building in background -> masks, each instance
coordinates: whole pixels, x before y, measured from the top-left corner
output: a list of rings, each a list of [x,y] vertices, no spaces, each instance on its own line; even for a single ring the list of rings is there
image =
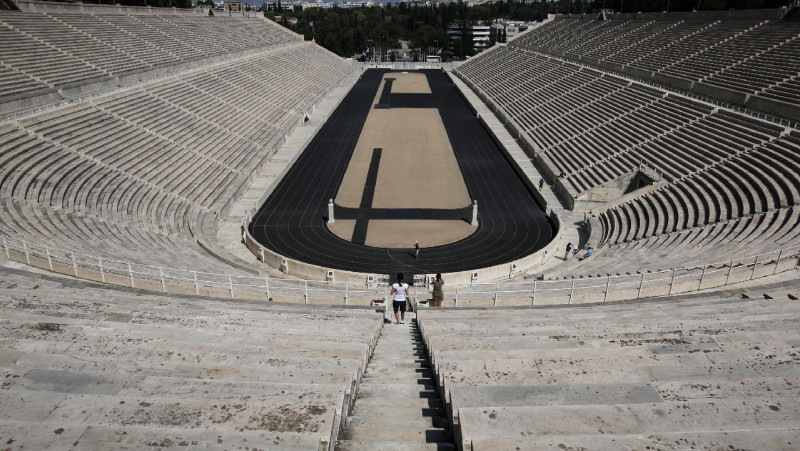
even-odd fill
[[[517,37],[518,35],[527,30],[536,24],[536,22],[529,22],[502,20],[502,19],[491,25],[490,42],[491,40],[492,45],[497,42],[507,42]]]
[[[376,5],[372,0],[362,1],[352,1],[330,2],[318,0],[314,1],[304,1],[300,0],[298,1],[290,1],[282,2],[283,9],[292,9],[295,7],[299,7],[303,9],[314,8],[329,9],[335,7],[339,8],[352,9],[356,8],[376,6]]]
[[[464,50],[470,54],[479,53],[492,45],[490,38],[491,27],[488,25],[479,24],[467,26],[465,31],[461,25],[457,24],[448,26],[447,33],[450,37],[451,51],[457,54],[457,46],[461,45],[456,41],[460,41],[466,37],[468,42],[468,48]]]
[[[245,9],[245,2],[236,0],[232,1],[226,0],[224,2],[224,10],[227,11],[244,11]]]

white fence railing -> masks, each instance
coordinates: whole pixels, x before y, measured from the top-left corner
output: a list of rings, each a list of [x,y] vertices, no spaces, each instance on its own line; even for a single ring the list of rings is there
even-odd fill
[[[88,255],[8,237],[2,237],[2,256],[9,260],[54,272],[88,280],[161,292],[236,299],[316,304],[371,305],[388,300],[389,288],[386,283],[359,283],[276,278],[263,276],[224,274],[147,265]],[[514,281],[447,286],[443,307],[521,306],[619,301],[691,292],[738,283],[796,269],[800,263],[800,246],[699,266],[633,274],[548,280]],[[411,291],[411,298],[422,302],[429,297],[429,288],[416,286]]]

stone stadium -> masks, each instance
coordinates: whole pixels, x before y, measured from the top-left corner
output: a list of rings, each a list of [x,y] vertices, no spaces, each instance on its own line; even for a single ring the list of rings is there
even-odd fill
[[[552,449],[800,449],[800,226],[800,15],[795,8],[719,12],[558,15],[460,64],[361,64],[345,60],[267,19],[244,12],[206,16],[198,10],[7,0],[0,9],[0,449],[21,449],[530,450]],[[389,287],[400,271],[410,283],[407,319],[395,324]],[[445,281],[442,308],[432,306],[431,282],[438,272]]]

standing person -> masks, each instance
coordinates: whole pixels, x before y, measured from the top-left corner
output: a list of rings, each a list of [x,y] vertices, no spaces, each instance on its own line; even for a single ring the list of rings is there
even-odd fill
[[[407,297],[406,292],[409,288],[408,284],[403,282],[404,277],[403,273],[397,273],[397,283],[393,284],[392,289],[390,294],[393,296],[393,309],[396,320],[396,324],[404,324],[404,315],[406,311],[406,302]],[[399,309],[400,313],[397,313]]]
[[[443,292],[442,288],[444,284],[440,273],[437,273],[434,281],[433,282],[433,292],[432,307],[440,307],[443,300]]]
[[[577,245],[573,247],[572,254],[573,256],[577,255],[579,251],[579,247]]]
[[[544,179],[542,178],[541,177],[539,184],[539,191],[541,191],[543,187],[544,183]]]
[[[415,259],[418,259],[419,255],[419,245],[418,241],[415,240],[415,245],[414,243],[415,251]]]
[[[572,249],[572,244],[573,243],[569,242],[566,247],[565,260],[567,260],[568,259]]]

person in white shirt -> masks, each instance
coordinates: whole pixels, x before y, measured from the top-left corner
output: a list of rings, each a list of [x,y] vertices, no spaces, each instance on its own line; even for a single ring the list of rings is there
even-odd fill
[[[396,324],[404,324],[404,317],[406,309],[406,301],[407,297],[406,293],[409,287],[403,280],[404,278],[403,273],[397,273],[397,282],[392,285],[391,295],[393,296],[393,309],[396,320]]]

